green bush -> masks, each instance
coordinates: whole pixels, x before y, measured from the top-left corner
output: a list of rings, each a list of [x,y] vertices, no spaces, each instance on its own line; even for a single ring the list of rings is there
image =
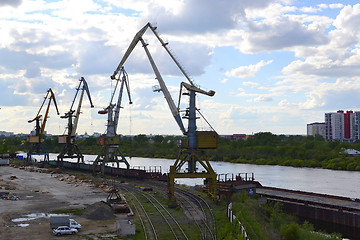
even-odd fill
[[[299,225],[296,223],[289,223],[291,224],[284,225],[282,226],[281,231],[281,235],[283,240],[299,240],[300,238],[299,229]]]

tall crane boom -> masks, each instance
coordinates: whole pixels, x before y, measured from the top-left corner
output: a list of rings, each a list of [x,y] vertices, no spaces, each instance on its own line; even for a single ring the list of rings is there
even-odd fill
[[[122,97],[124,86],[126,88],[129,101],[129,104],[133,104],[132,103],[130,92],[130,87],[128,81],[128,76],[124,68],[123,71],[123,75],[119,91],[119,95],[118,100],[116,106],[114,118],[114,129],[116,134],[119,119],[120,111],[121,107]]]
[[[148,23],[150,28],[154,34],[160,42],[161,44],[165,49],[175,63],[181,71],[186,78],[190,83],[192,85],[194,85],[192,80],[191,79],[180,64],[171,52],[168,47],[167,48],[168,43],[166,43],[161,39],[159,35],[156,31],[157,28],[153,26],[152,27],[150,23]]]
[[[40,120],[42,116],[40,113],[45,103],[48,98],[49,97],[49,100],[45,114],[44,119],[42,123],[41,128],[39,133],[40,135],[38,136],[42,136],[44,132],[47,120],[51,102],[52,99],[56,108],[57,113],[59,116],[59,113],[56,101],[55,96],[51,88],[49,88],[42,104],[35,118],[31,120],[27,121],[30,123],[36,120],[36,121],[40,121]],[[50,98],[49,96],[50,95]]]
[[[154,91],[162,91],[173,116],[185,137],[182,142],[180,151],[174,165],[170,167],[168,178],[168,183],[169,195],[171,199],[174,199],[175,186],[174,181],[175,178],[207,178],[209,183],[209,193],[212,197],[216,198],[216,175],[205,155],[203,149],[216,148],[217,144],[218,136],[215,130],[211,131],[197,131],[196,119],[197,121],[196,111],[200,111],[196,107],[196,93],[214,97],[215,91],[206,91],[196,86],[173,55],[167,46],[168,44],[162,40],[154,27],[148,22],[135,36],[120,63],[111,78],[115,79],[119,71],[140,40],[149,60],[160,86],[155,88]],[[180,88],[179,101],[177,108],[156,65],[145,42],[142,37],[147,29],[150,28],[156,37],[186,78],[189,83],[182,82]],[[188,91],[184,95],[189,95],[189,105],[183,118],[188,119],[188,128],[186,131],[180,115],[180,103],[183,87]],[[197,163],[201,164],[205,170],[201,172],[197,171]],[[186,172],[182,171],[181,169],[187,162],[187,167]]]
[[[81,77],[79,85],[73,101],[69,112],[68,113],[70,116],[72,111],[73,112],[72,108],[74,104],[76,97],[80,89],[81,89],[81,91],[81,93],[78,105],[77,110],[75,114],[74,124],[73,125],[72,130],[70,134],[71,136],[75,136],[81,111],[82,103],[84,92],[86,92],[90,103],[90,107],[93,108],[94,108],[94,106],[92,102],[90,93],[88,85],[86,81],[83,77]],[[81,88],[81,84],[84,86]]]
[[[61,117],[62,118],[68,119],[68,123],[67,128],[68,130],[67,135],[63,135],[58,137],[60,144],[65,144],[62,150],[58,156],[58,166],[62,165],[63,158],[78,158],[78,162],[81,161],[83,162],[83,156],[75,142],[75,138],[78,124],[81,112],[82,103],[84,94],[86,92],[92,109],[94,106],[92,102],[88,85],[85,79],[81,77],[79,85],[76,89],[76,93],[71,105],[70,110]],[[81,91],[77,109],[76,112],[73,108],[75,102],[79,91]]]
[[[112,76],[111,74],[111,79],[116,79],[116,76],[122,68],[125,62],[130,55],[145,32],[150,25],[150,23],[147,23],[134,37],[128,48],[120,62],[118,66],[114,72]]]
[[[126,88],[129,101],[129,104],[133,104],[132,103],[130,92],[130,88],[128,79],[128,75],[123,67],[121,67],[120,72],[118,76],[116,84],[111,96],[109,106],[98,112],[100,114],[108,114],[108,121],[106,133],[107,136],[112,137],[116,136],[116,134],[118,123],[121,106],[122,98],[124,87]],[[118,97],[117,104],[113,104],[113,99],[117,90],[119,83],[120,83],[119,95]],[[114,112],[114,116],[113,118],[113,114]]]
[[[181,118],[179,111],[174,102],[167,88],[159,71],[148,49],[146,44],[143,39],[140,39],[142,43],[146,53],[148,57],[154,72],[158,81],[160,85],[160,89],[154,89],[157,91],[162,91],[168,104],[174,118],[180,128],[180,129],[185,136],[186,132],[186,131],[182,121]]]
[[[175,63],[186,78],[189,82],[192,87],[199,89],[199,93],[205,94],[205,91],[200,91],[200,89],[194,86],[193,82],[180,64],[176,59],[167,46],[168,44],[163,41],[160,37],[156,30],[157,29],[148,22],[141,30],[136,33],[133,39],[120,62],[118,66],[111,77],[111,79],[116,79],[116,77],[119,73],[127,59],[130,55],[140,40],[145,50],[160,86],[160,88],[154,90],[157,91],[162,91],[170,109],[173,116],[180,129],[184,135],[186,135],[186,131],[181,119],[179,108],[177,108],[166,86],[148,49],[147,50],[147,45],[142,38],[147,29],[150,28],[156,37]],[[216,93],[212,91],[214,94],[208,96],[212,96]]]
[[[103,146],[102,151],[95,160],[93,164],[94,165],[93,170],[95,175],[96,166],[101,162],[101,173],[104,174],[105,164],[109,162],[116,162],[118,168],[121,161],[126,164],[127,168],[130,168],[130,165],[122,153],[119,148],[119,136],[116,134],[119,118],[124,87],[126,88],[129,100],[129,104],[132,104],[130,93],[130,89],[129,85],[128,76],[123,66],[121,66],[119,70],[115,71],[114,75],[111,78],[117,81],[113,92],[110,101],[109,106],[97,112],[100,114],[107,114],[108,116],[106,132],[105,136],[99,138],[99,144]],[[119,84],[120,82],[119,96],[116,104],[112,103]],[[120,156],[120,159],[117,157]]]
[[[27,154],[27,162],[30,162],[32,154],[33,155],[44,155],[44,161],[49,160],[49,155],[45,148],[42,144],[43,140],[43,136],[48,117],[51,101],[53,101],[56,108],[57,113],[59,116],[59,113],[56,101],[55,96],[51,88],[49,88],[40,108],[35,118],[27,122],[31,123],[35,121],[36,121],[35,130],[35,136],[28,136],[27,141],[33,144]],[[44,117],[42,122],[40,125],[41,117],[42,119],[41,111],[47,99],[49,100],[46,109]]]

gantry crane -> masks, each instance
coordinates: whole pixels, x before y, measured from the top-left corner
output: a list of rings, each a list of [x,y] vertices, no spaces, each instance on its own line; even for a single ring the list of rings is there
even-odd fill
[[[44,141],[43,136],[48,116],[51,103],[52,99],[53,101],[58,115],[60,114],[59,113],[56,101],[55,96],[51,88],[49,88],[42,104],[35,118],[31,120],[28,121],[28,123],[36,122],[35,129],[35,135],[27,137],[27,141],[31,143],[32,143],[32,145],[28,153],[27,154],[27,162],[31,162],[31,156],[34,155],[44,155],[44,161],[49,161],[49,154],[46,149],[42,143]],[[40,113],[47,99],[49,99],[48,103],[43,120],[42,121],[42,116]]]
[[[81,77],[79,85],[76,89],[76,93],[71,105],[70,110],[64,114],[61,118],[68,119],[67,130],[67,134],[58,137],[59,143],[64,145],[60,153],[57,157],[57,165],[62,167],[63,159],[66,158],[77,158],[77,162],[84,162],[84,158],[80,150],[76,144],[76,133],[81,110],[84,92],[86,92],[92,109],[94,106],[92,102],[88,85],[85,79]],[[80,90],[81,90],[78,106],[76,112],[73,108],[77,96]]]
[[[119,148],[119,137],[116,133],[119,119],[123,91],[125,86],[128,96],[129,100],[129,104],[132,104],[130,93],[129,83],[128,79],[128,75],[123,67],[120,68],[118,78],[111,78],[116,80],[116,84],[110,99],[110,103],[107,107],[102,110],[98,111],[99,114],[107,114],[108,116],[106,133],[103,137],[99,138],[99,144],[103,146],[102,151],[97,157],[93,164],[93,172],[95,175],[96,167],[100,161],[101,165],[101,174],[104,175],[104,168],[107,163],[112,162],[116,162],[118,169],[119,167],[119,163],[125,163],[128,170],[130,167],[130,165],[123,154]],[[116,104],[112,102],[119,84],[120,82],[119,96]]]
[[[175,188],[174,181],[177,178],[206,178],[208,183],[208,193],[214,198],[216,198],[216,174],[208,161],[204,152],[204,149],[216,148],[218,141],[218,135],[212,127],[212,131],[197,131],[196,118],[197,120],[196,111],[202,116],[196,106],[195,100],[196,93],[203,94],[209,96],[214,96],[215,91],[205,91],[196,86],[181,66],[169,49],[166,43],[161,39],[154,26],[149,23],[147,23],[135,36],[111,78],[115,79],[128,57],[136,46],[138,42],[141,42],[155,74],[160,86],[156,86],[153,90],[158,92],[162,91],[174,118],[178,125],[184,136],[179,153],[175,162],[170,168],[168,182],[169,198],[175,200],[174,195]],[[142,37],[149,27],[161,44],[187,79],[189,83],[182,82],[180,88],[179,103],[177,108],[158,69],[151,55],[145,42]],[[186,131],[180,115],[180,101],[181,95],[189,95],[189,107],[186,109],[184,119],[188,119],[188,128]],[[200,163],[205,171],[198,172],[197,163]],[[187,162],[187,169],[183,170],[181,169]],[[184,88],[187,92],[183,93]]]

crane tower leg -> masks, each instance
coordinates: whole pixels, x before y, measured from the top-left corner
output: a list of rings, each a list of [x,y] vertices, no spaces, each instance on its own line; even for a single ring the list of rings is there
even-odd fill
[[[93,175],[95,175],[97,170],[98,163],[102,164],[101,165],[100,169],[101,167],[100,173],[101,171],[101,176],[105,176],[105,169],[106,163],[115,162],[116,162],[117,166],[118,169],[121,162],[125,164],[127,169],[129,169],[130,165],[123,154],[118,147],[118,145],[113,145],[115,146],[104,146],[101,153],[99,154],[93,164]],[[119,157],[121,158],[119,160],[118,156]]]
[[[211,166],[203,151],[196,151],[185,149],[181,149],[179,154],[174,164],[175,165],[170,166],[170,170],[168,176],[168,195],[170,200],[175,200],[174,191],[175,193],[175,179],[180,178],[205,178],[208,185],[208,193],[211,198],[216,199],[217,195],[216,183],[217,179],[217,175]],[[191,162],[194,167],[196,162],[200,164],[205,170],[201,172],[197,172],[195,168],[190,169],[186,172],[180,171],[181,168],[188,163]]]
[[[168,185],[169,197],[171,200],[175,200],[174,194],[175,190],[175,185],[174,180],[177,178],[206,178],[208,185],[208,193],[212,199],[216,199],[217,195],[216,184],[217,176],[215,172],[211,166],[203,150],[200,150],[197,136],[196,115],[195,97],[196,97],[195,91],[190,91],[189,95],[190,99],[189,104],[185,118],[187,118],[189,122],[188,123],[187,142],[186,146],[181,149],[175,162],[173,166],[170,166],[170,169],[168,177]],[[201,172],[197,172],[197,163],[198,163],[205,169]],[[187,164],[187,172],[181,171],[181,168]]]

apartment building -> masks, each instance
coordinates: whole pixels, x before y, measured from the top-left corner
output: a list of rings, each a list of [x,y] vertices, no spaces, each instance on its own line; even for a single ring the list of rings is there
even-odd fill
[[[331,113],[325,113],[325,139],[328,141],[347,141],[352,142],[359,139],[360,134],[359,131],[360,116],[360,112],[346,111],[341,110]]]
[[[320,122],[317,122],[313,123],[307,124],[307,135],[310,136],[321,135],[325,140],[326,135],[325,134],[325,124],[324,122],[318,123]]]

